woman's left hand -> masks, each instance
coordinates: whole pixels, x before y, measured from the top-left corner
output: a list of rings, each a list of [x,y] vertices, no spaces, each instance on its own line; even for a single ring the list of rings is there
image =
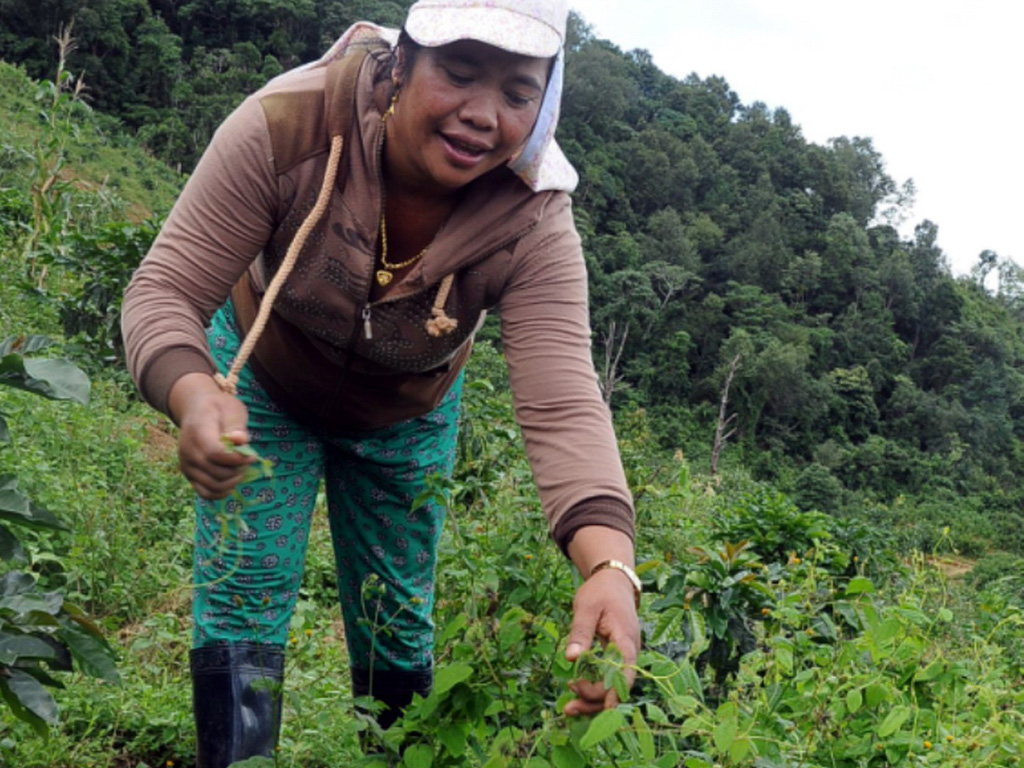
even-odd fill
[[[607,567],[587,579],[579,588],[574,599],[574,616],[566,650],[566,659],[574,661],[591,646],[595,637],[605,646],[612,642],[621,653],[626,680],[631,687],[636,677],[635,666],[640,646],[640,628],[636,610],[633,586],[624,573]],[[615,707],[619,701],[614,689],[606,689],[600,681],[594,682],[580,679],[573,681],[569,687],[577,696],[566,704],[564,714],[571,716],[591,714]]]

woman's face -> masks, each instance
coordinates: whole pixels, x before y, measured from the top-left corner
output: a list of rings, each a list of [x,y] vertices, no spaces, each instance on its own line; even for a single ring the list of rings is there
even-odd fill
[[[401,93],[395,111],[387,126],[386,163],[390,179],[422,193],[449,194],[508,161],[526,140],[538,115],[549,68],[549,59],[520,56],[476,41],[461,41],[444,46],[420,49],[409,72],[400,64]]]

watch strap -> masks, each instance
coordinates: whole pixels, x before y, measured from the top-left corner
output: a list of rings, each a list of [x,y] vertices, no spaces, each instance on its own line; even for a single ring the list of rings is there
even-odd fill
[[[637,609],[639,609],[642,589],[642,584],[635,572],[631,567],[619,560],[615,559],[607,559],[595,565],[591,570],[588,578],[602,570],[609,569],[617,570],[621,572],[629,579],[634,591],[635,602]]]

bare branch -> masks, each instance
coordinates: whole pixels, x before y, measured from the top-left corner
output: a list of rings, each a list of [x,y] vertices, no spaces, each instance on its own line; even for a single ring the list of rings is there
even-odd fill
[[[729,372],[723,386],[712,454],[710,470],[712,476],[716,475],[718,460],[722,449],[727,441],[736,434],[737,427],[726,432],[726,427],[737,418],[735,413],[727,415],[728,407],[728,397],[730,388],[741,360],[742,355],[737,353],[730,363]]]

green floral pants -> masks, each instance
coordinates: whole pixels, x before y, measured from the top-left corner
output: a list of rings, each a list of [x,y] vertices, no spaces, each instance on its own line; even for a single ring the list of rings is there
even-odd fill
[[[412,503],[432,473],[450,476],[454,463],[462,382],[461,376],[438,408],[427,414],[386,428],[354,434],[324,434],[294,420],[273,403],[246,368],[239,381],[238,396],[248,406],[251,446],[273,464],[273,477],[239,485],[239,497],[213,502],[198,498],[194,567],[194,646],[243,641],[284,645],[301,583],[311,522],[322,477],[325,483],[330,530],[335,554],[338,589],[350,656],[353,668],[403,671],[428,670],[432,667],[434,584],[437,546],[444,520],[444,507],[430,502],[412,511]],[[227,372],[239,346],[239,333],[230,301],[214,316],[207,334],[211,351],[222,372]]]

